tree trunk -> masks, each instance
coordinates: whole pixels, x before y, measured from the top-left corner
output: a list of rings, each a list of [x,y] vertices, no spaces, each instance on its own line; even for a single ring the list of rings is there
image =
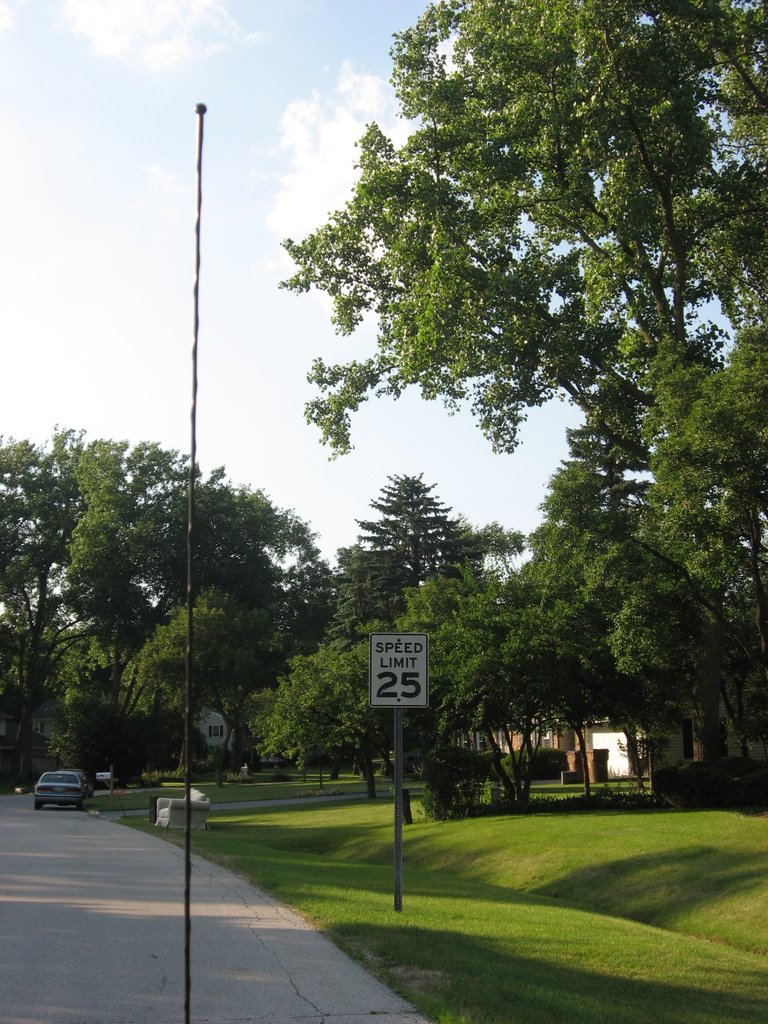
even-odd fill
[[[588,798],[591,794],[591,782],[590,778],[586,739],[583,727],[580,723],[573,726],[574,732],[578,741],[579,755],[582,768],[584,793]]]
[[[743,676],[733,680],[733,684],[735,700],[735,707],[724,681],[721,684],[721,695],[727,716],[738,738],[741,757],[749,758],[749,742],[745,727],[744,702],[744,681]]]
[[[370,754],[366,752],[361,752],[360,757],[360,762],[361,770],[366,780],[367,796],[370,799],[375,799],[377,795],[376,790],[373,760]]]
[[[510,804],[516,802],[517,798],[517,791],[515,782],[509,775],[502,764],[502,752],[495,735],[491,730],[486,730],[485,736],[492,753],[492,761],[494,770],[501,784],[505,794]]]
[[[32,735],[33,737],[31,714],[32,706],[26,698],[22,701],[21,710],[21,720],[19,725],[14,753],[14,765],[18,781],[22,783],[28,783],[33,781],[32,754]]]
[[[643,773],[643,769],[639,746],[636,733],[634,729],[625,729],[624,733],[626,740],[627,751],[630,770],[635,777],[637,789],[640,793],[644,790]]]
[[[224,737],[218,753],[215,771],[215,783],[217,787],[223,787],[224,783],[224,769],[227,756],[232,729],[230,721],[224,718]]]
[[[720,693],[722,647],[722,636],[720,624],[713,619],[703,618],[700,630],[700,655],[694,680],[693,705],[693,748],[694,762],[714,762],[719,760],[721,755]]]
[[[535,733],[537,737],[535,743],[531,740],[534,734],[533,722],[531,722],[524,737],[524,747],[526,754],[524,775],[522,772],[522,758],[520,759],[521,771],[521,801],[523,806],[527,809],[529,802],[531,789],[536,755],[539,749],[540,742],[539,737],[541,732],[536,728]]]
[[[242,729],[239,724],[235,724],[232,729],[232,742],[231,763],[233,771],[238,771],[243,762],[242,739]]]

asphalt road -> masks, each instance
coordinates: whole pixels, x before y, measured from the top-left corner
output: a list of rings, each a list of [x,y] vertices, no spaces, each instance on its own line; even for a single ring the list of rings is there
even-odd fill
[[[183,851],[153,835],[141,833],[104,818],[66,808],[33,809],[32,796],[0,796],[0,1021],[4,1024],[184,1024]],[[372,1014],[377,1024],[428,1024],[424,1018],[290,911],[234,875],[195,856],[192,871],[191,988],[190,1021],[196,1024],[371,1024]]]

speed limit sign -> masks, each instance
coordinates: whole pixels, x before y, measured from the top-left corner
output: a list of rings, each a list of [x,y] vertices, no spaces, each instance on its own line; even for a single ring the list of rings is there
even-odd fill
[[[428,638],[426,634],[402,634],[374,633],[369,635],[369,705],[375,707],[424,708],[428,706]]]

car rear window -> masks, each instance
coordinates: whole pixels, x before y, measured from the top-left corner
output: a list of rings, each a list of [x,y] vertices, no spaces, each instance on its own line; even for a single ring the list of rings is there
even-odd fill
[[[79,784],[79,779],[74,773],[59,772],[55,773],[48,773],[43,776],[41,781],[47,782],[68,783],[72,783]]]

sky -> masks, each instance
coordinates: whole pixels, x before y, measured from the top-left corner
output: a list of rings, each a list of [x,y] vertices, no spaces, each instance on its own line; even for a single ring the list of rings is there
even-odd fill
[[[527,533],[537,526],[548,480],[566,454],[565,427],[579,422],[574,411],[559,401],[531,413],[515,454],[495,455],[468,411],[452,416],[438,403],[427,403],[415,392],[396,400],[373,398],[352,418],[353,452],[335,459],[303,412],[315,389],[305,379],[315,357],[343,363],[371,349],[376,324],[367,324],[351,338],[335,334],[324,294],[297,295],[277,287],[294,269],[280,242],[302,238],[343,205],[355,180],[355,143],[374,120],[397,142],[408,136],[389,83],[392,34],[414,24],[426,5],[424,0],[12,0],[0,0],[0,437],[46,444],[56,429],[82,430],[87,440],[151,441],[186,454],[190,451],[197,104],[205,102],[196,452],[204,475],[222,465],[233,485],[262,489],[277,507],[294,510],[315,532],[321,552],[333,563],[338,548],[356,542],[357,520],[371,518],[371,504],[392,475],[421,475],[435,496],[476,527],[492,522]]]

